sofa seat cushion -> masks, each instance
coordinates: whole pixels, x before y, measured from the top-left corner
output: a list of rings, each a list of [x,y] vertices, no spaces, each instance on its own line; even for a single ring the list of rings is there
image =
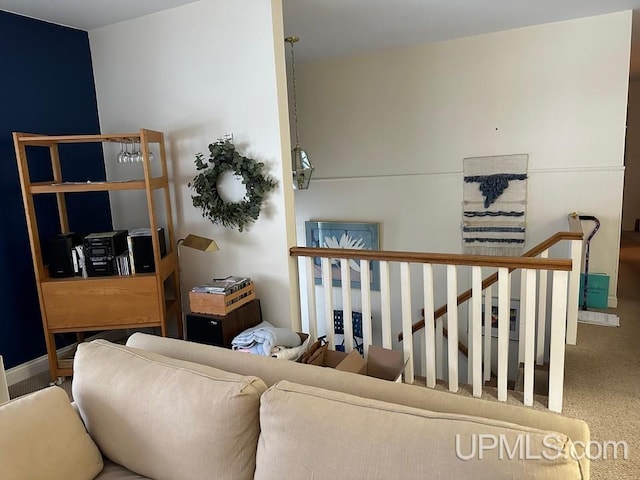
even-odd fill
[[[108,460],[105,460],[103,469],[100,473],[94,480],[153,480],[148,477],[142,476],[132,472],[127,469]]]
[[[156,480],[251,479],[255,468],[255,454],[259,428],[259,397],[267,388],[260,379],[232,374],[210,367],[173,359],[104,341],[79,344],[74,363],[73,397],[88,430],[105,457],[133,472]]]
[[[565,435],[528,428],[513,424],[463,415],[438,413],[282,381],[270,388],[262,397],[260,414],[261,430],[258,446],[255,479],[310,478],[317,480],[341,478],[422,480],[426,478],[471,478],[475,480],[503,478],[534,479],[582,479],[579,463],[570,457],[572,443]],[[480,445],[489,446],[495,438],[497,448],[480,450]],[[505,448],[513,452],[511,460]],[[478,448],[473,449],[474,441]]]
[[[103,461],[99,450],[86,431],[64,390],[58,387],[50,387],[22,397],[0,406],[0,480],[30,480],[34,479],[63,480],[91,480],[103,469]]]

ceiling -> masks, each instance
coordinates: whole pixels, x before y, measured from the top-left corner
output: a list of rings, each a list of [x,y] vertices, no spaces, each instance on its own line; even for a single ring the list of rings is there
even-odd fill
[[[296,58],[302,61],[350,55],[386,48],[427,43],[551,22],[640,8],[640,0],[401,0],[283,0],[285,28],[285,34],[301,36],[301,40],[296,46]],[[194,2],[193,0],[0,0],[0,9],[84,30],[90,30],[167,9]]]
[[[421,44],[551,22],[640,8],[640,0],[401,0],[284,0],[285,35],[298,35],[302,39],[296,46],[296,59],[309,60],[353,54],[384,48]]]
[[[0,0],[0,10],[3,10],[50,22],[88,31],[97,28],[135,18],[159,11],[190,3],[196,0],[45,0]]]

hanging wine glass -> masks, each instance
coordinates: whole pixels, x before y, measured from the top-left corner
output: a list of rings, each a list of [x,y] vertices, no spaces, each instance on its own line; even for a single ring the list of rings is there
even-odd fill
[[[126,163],[128,162],[127,154],[125,150],[125,143],[121,141],[120,144],[120,150],[117,156],[117,161],[119,164]]]
[[[130,161],[137,163],[139,163],[143,161],[143,156],[142,151],[141,151],[139,142],[134,142],[133,145],[132,160]]]
[[[126,163],[133,163],[135,160],[133,151],[133,142],[129,141],[127,141],[125,145],[126,147]]]

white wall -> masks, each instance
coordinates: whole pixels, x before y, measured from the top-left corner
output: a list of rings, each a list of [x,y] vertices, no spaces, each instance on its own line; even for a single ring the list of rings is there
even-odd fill
[[[382,249],[451,252],[461,252],[462,161],[463,157],[521,153],[529,153],[527,249],[555,232],[567,229],[566,214],[575,211],[600,217],[603,226],[592,244],[590,270],[611,275],[610,303],[615,305],[623,178],[623,159],[631,26],[631,11],[520,29],[409,48],[386,50],[362,56],[298,64],[298,92],[301,141],[317,169],[309,190],[296,193],[296,228],[302,240],[305,220],[373,221],[382,223],[381,245]],[[420,298],[413,298],[417,321]]]
[[[280,326],[290,326],[292,312],[298,311],[296,297],[290,295],[290,286],[296,286],[294,263],[288,258],[288,247],[295,243],[290,160],[281,0],[203,0],[188,5],[91,31],[90,38],[101,126],[104,132],[135,131],[141,127],[164,131],[167,137],[167,148],[177,237],[195,233],[215,238],[221,250],[212,254],[182,250],[181,255],[183,290],[212,278],[231,274],[248,275],[254,279],[266,319]],[[236,145],[242,153],[266,164],[268,173],[278,179],[278,189],[269,195],[258,222],[242,233],[213,225],[192,206],[188,184],[195,175],[194,154],[207,151],[207,145],[228,133],[233,133]],[[148,221],[142,197],[122,194],[111,196],[115,228],[129,228]],[[115,147],[106,151],[106,165],[109,179],[140,175],[139,165],[117,165]]]
[[[635,228],[635,223],[636,219],[640,219],[640,188],[637,187],[640,185],[640,81],[635,80],[629,83],[629,95],[625,159],[625,182],[623,212],[623,221],[622,228],[626,231],[633,231]]]

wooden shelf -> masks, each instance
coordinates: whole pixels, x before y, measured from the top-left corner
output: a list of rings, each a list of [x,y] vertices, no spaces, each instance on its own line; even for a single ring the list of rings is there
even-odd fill
[[[30,194],[57,193],[88,192],[95,191],[124,190],[145,189],[146,185],[144,180],[132,180],[124,182],[93,182],[89,181],[85,182],[61,183],[42,182],[32,183],[30,189]]]
[[[170,196],[163,133],[142,129],[137,133],[84,135],[50,136],[14,132],[13,136],[20,178],[39,301],[52,379],[72,374],[72,358],[57,358],[55,333],[121,329],[147,327],[159,327],[163,336],[167,335],[167,320],[176,318],[178,334],[182,339],[182,309],[179,296],[178,262],[172,221]],[[56,194],[60,232],[69,232],[65,194],[99,191],[140,190],[145,192],[150,231],[154,232],[159,229],[155,209],[164,207],[169,251],[163,258],[160,254],[160,242],[156,235],[152,236],[155,272],[125,276],[51,278],[43,262],[34,196],[41,194]],[[144,155],[142,166],[144,178],[116,181],[65,182],[60,165],[58,144],[97,142],[132,142],[139,142]],[[27,153],[28,146],[43,146],[49,149],[53,178],[47,181],[31,183]],[[150,142],[159,144],[160,176],[152,176],[148,154]],[[177,293],[178,299],[166,299],[165,288]],[[159,201],[154,194],[154,190],[161,190],[165,201]]]
[[[69,193],[107,191],[130,190],[143,190],[148,188],[144,179],[135,179],[137,180],[117,181],[113,182],[105,181],[97,181],[56,183],[48,182],[35,182],[30,184],[29,193],[34,194],[57,193]],[[150,179],[150,188],[153,190],[166,187],[168,183],[164,177],[155,177]]]
[[[163,143],[163,133],[150,130],[142,129],[140,132],[115,134],[99,134],[77,135],[52,136],[24,133],[17,133],[17,139],[22,145],[29,146],[49,146],[57,144],[80,143],[96,143],[111,142],[115,143],[136,141],[140,141],[144,135],[148,143]]]

